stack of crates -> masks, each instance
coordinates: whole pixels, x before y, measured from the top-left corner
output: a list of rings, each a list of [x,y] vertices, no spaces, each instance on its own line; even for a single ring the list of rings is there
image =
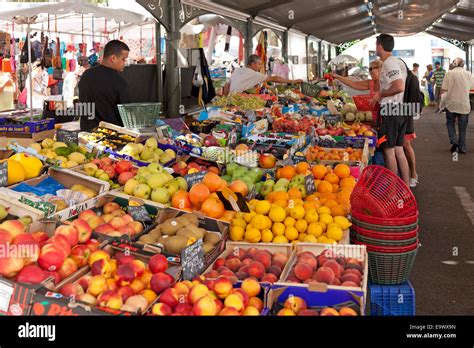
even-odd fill
[[[413,286],[407,281],[398,285],[381,285],[370,283],[369,288],[370,314],[372,316],[415,316],[415,292]]]

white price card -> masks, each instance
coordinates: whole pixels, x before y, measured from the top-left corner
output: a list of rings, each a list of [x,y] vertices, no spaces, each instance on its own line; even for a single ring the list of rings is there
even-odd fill
[[[0,311],[4,312],[8,312],[9,304],[10,304],[10,300],[14,290],[12,286],[8,284],[2,283],[0,281]]]

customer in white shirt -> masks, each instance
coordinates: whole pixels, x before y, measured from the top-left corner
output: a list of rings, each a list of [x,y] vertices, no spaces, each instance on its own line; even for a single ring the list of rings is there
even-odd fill
[[[45,66],[44,67],[44,62],[35,62],[33,66],[32,73],[33,80],[32,81],[32,106],[30,100],[29,92],[28,90],[27,105],[28,108],[39,109],[43,109],[45,100],[49,95],[48,86],[49,80],[49,76]],[[30,85],[30,75],[28,75],[25,85],[27,90],[29,89]]]
[[[261,71],[262,63],[261,58],[257,55],[252,55],[248,57],[248,62],[246,67],[236,69],[232,75],[230,81],[224,87],[224,93],[225,95],[243,92],[265,82],[290,83],[301,83],[303,80],[291,80],[276,76],[268,76],[259,72]]]
[[[445,93],[444,101],[446,112],[447,126],[450,143],[452,144],[451,153],[457,150],[462,154],[466,153],[467,149],[466,140],[466,132],[468,123],[468,119],[471,109],[469,97],[469,93],[473,87],[473,78],[472,74],[464,69],[464,62],[462,58],[457,58],[452,62],[453,69],[447,72],[442,85],[442,93]],[[456,133],[455,124],[458,120],[459,136]]]

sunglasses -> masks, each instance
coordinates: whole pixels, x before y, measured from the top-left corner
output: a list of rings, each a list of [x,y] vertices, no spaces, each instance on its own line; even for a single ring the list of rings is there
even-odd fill
[[[379,68],[377,67],[369,67],[369,71],[371,71]]]

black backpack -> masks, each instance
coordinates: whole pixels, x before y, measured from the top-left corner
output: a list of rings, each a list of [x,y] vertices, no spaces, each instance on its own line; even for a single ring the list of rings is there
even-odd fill
[[[423,93],[420,89],[419,81],[417,77],[408,67],[404,61],[400,59],[405,65],[407,70],[407,77],[405,83],[405,87],[403,101],[405,103],[414,103],[419,104],[420,111],[424,108],[425,97]]]

